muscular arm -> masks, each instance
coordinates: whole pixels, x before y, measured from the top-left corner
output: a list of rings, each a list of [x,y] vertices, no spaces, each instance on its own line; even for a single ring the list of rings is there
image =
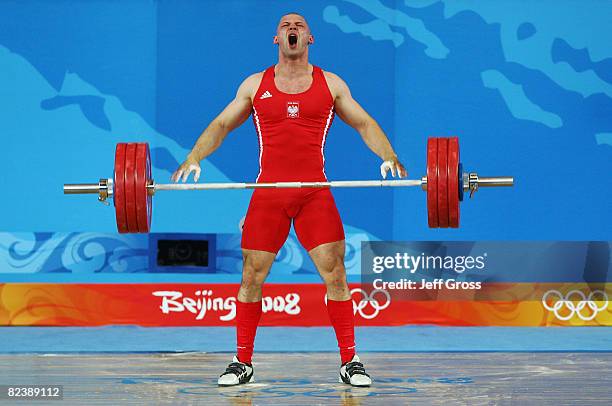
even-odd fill
[[[389,161],[393,162],[397,165],[400,172],[400,176],[406,176],[406,171],[400,162],[387,137],[377,122],[354,100],[346,83],[339,77],[332,73],[326,72],[325,74],[334,99],[336,114],[345,122],[356,130],[370,149],[384,161]]]
[[[238,90],[235,97],[224,109],[208,126],[199,137],[186,159],[172,176],[172,180],[175,182],[182,178],[184,183],[191,172],[195,172],[194,179],[197,183],[200,172],[199,162],[214,152],[221,144],[229,132],[241,125],[249,117],[252,107],[252,97],[256,90],[261,78],[261,72],[250,76],[243,81]]]

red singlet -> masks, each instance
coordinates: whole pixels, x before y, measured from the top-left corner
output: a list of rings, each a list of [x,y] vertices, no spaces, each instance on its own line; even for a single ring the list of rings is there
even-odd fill
[[[283,93],[277,89],[274,80],[274,65],[265,71],[259,87],[254,97],[252,114],[259,141],[260,151],[259,160],[261,168],[256,182],[326,181],[323,151],[327,134],[334,118],[334,101],[323,73],[319,67],[313,66],[311,86],[305,92],[294,94]],[[310,250],[321,244],[344,239],[343,227],[331,193],[329,189],[305,189],[258,189],[253,193],[243,228],[242,248],[276,253],[285,242],[292,220],[299,240],[306,249]]]

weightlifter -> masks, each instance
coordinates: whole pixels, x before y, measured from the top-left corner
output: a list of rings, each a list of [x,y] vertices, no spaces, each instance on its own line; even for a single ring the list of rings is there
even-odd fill
[[[308,52],[314,38],[304,17],[296,13],[288,13],[281,18],[272,42],[278,46],[278,63],[245,79],[238,89],[235,97],[200,136],[186,159],[172,176],[173,182],[186,182],[192,172],[196,183],[200,176],[200,162],[218,148],[229,132],[241,125],[251,115],[259,140],[259,172],[256,182],[327,181],[324,166],[324,145],[335,114],[357,131],[370,149],[383,160],[380,173],[384,178],[390,170],[393,176],[405,177],[407,173],[379,125],[352,97],[347,84],[338,76],[309,63]],[[329,188],[305,189],[258,189],[252,194],[242,233],[243,269],[242,280],[237,299],[236,319],[237,327],[237,354],[217,382],[224,387],[253,381],[252,357],[257,326],[262,313],[262,286],[277,254],[287,238],[292,221],[299,240],[312,259],[326,286],[328,314],[337,338],[341,357],[340,381],[354,386],[370,386],[371,380],[355,351],[353,305],[347,283],[344,264],[345,248],[343,225]]]

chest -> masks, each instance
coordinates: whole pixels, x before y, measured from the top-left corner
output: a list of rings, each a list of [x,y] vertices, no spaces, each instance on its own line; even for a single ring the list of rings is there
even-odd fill
[[[263,81],[253,101],[255,112],[260,123],[279,123],[287,120],[291,122],[300,123],[308,122],[308,125],[317,126],[321,123],[325,123],[329,118],[333,107],[333,100],[326,83],[310,75],[297,80],[285,81],[283,86],[284,79],[280,77],[271,77]]]
[[[273,80],[276,88],[280,91],[287,94],[295,94],[304,92],[308,90],[311,86],[314,80],[312,75],[303,75],[291,77],[276,75]]]
[[[289,121],[302,122],[307,121],[313,125],[324,122],[329,116],[333,107],[333,103],[330,97],[324,93],[311,89],[305,92],[297,94],[275,93],[271,91],[264,93],[255,100],[253,104],[259,120],[263,123],[280,122]]]

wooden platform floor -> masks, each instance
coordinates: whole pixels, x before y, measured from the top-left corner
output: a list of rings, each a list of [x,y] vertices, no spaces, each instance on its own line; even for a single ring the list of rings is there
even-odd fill
[[[0,402],[4,404],[77,404],[81,405],[102,404],[113,405],[128,404],[299,405],[327,404],[354,405],[449,404],[487,405],[492,404],[589,404],[612,404],[612,353],[363,353],[362,358],[374,380],[371,388],[353,388],[337,382],[337,355],[332,353],[303,353],[299,354],[261,353],[254,358],[256,383],[230,388],[218,388],[216,378],[232,357],[228,354],[185,353],[179,354],[26,355],[0,355],[0,384],[55,384],[64,386],[64,400],[47,402],[36,401]]]

